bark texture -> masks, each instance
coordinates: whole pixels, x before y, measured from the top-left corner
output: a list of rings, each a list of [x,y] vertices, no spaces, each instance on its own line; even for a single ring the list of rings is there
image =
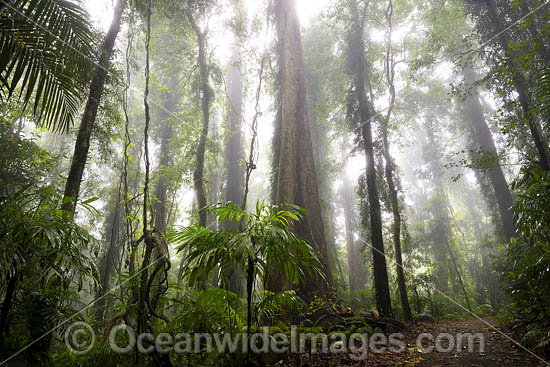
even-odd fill
[[[496,198],[502,222],[504,234],[508,242],[517,235],[517,230],[513,216],[513,199],[507,182],[498,160],[496,160],[493,165],[486,173],[492,185]],[[470,124],[471,135],[474,140],[477,147],[490,154],[498,158],[498,153],[490,130],[487,124],[479,98],[477,91],[473,90],[468,95],[465,102],[465,112]],[[474,71],[470,66],[463,70],[464,80],[467,86],[472,86],[476,79]]]
[[[279,114],[277,131],[278,135],[275,160],[276,177],[275,188],[275,204],[286,203],[298,205],[307,209],[308,213],[300,223],[296,224],[294,230],[300,236],[306,239],[314,249],[324,269],[329,284],[332,284],[331,271],[329,267],[326,241],[313,152],[310,128],[308,120],[303,53],[301,42],[300,28],[296,12],[294,0],[277,0],[275,4],[277,21],[277,33],[279,45],[280,91],[281,104]],[[312,300],[314,295],[324,295],[327,291],[327,284],[320,279],[313,279],[309,278],[304,286],[298,289],[298,293],[307,300]],[[282,284],[271,284],[272,288],[280,288]],[[272,281],[279,281],[272,277]]]
[[[516,63],[510,47],[510,41],[499,16],[496,4],[494,0],[486,0],[485,2],[489,18],[492,23],[494,32],[498,35],[497,39],[504,53],[506,62],[510,70],[512,80],[518,96],[518,101],[523,112],[523,117],[527,123],[540,160],[539,165],[546,170],[550,170],[550,151],[534,111],[534,106],[531,99],[528,82],[521,69]]]
[[[162,119],[160,135],[160,152],[158,172],[158,181],[155,190],[155,195],[153,203],[154,223],[154,227],[159,230],[164,235],[168,224],[168,204],[169,180],[170,176],[167,171],[173,165],[172,160],[172,153],[170,147],[170,141],[173,136],[173,130],[171,124],[170,117],[176,107],[177,96],[175,83],[170,83],[168,92],[164,97],[162,113],[161,112]]]
[[[352,69],[354,80],[355,96],[358,103],[361,134],[366,162],[366,179],[369,205],[371,229],[373,262],[373,273],[377,307],[380,314],[384,316],[392,316],[392,311],[387,269],[383,239],[380,202],[376,179],[376,172],[371,122],[372,118],[369,108],[365,88],[366,63],[365,54],[365,48],[363,34],[363,21],[355,11],[356,16],[353,23],[349,39],[350,65]]]
[[[70,169],[65,188],[62,208],[68,212],[74,214],[76,207],[76,203],[79,195],[81,183],[88,155],[90,144],[90,139],[96,118],[99,105],[103,91],[116,38],[119,32],[124,5],[123,0],[117,0],[115,7],[114,16],[108,31],[101,46],[99,62],[90,86],[90,92],[82,119],[80,125],[76,141]]]
[[[210,108],[212,96],[212,91],[209,84],[209,70],[207,56],[207,50],[206,39],[207,35],[206,31],[202,31],[189,11],[187,17],[192,28],[197,38],[198,46],[198,58],[200,78],[201,107],[202,117],[202,128],[197,149],[196,162],[196,166],[193,173],[193,179],[197,202],[198,206],[199,220],[198,224],[203,227],[207,227],[207,214],[204,209],[207,205],[207,199],[204,184],[204,172],[206,145],[209,130],[210,112]]]
[[[353,236],[354,226],[353,219],[355,216],[353,202],[354,204],[353,192],[352,185],[344,173],[342,179],[343,183],[342,188],[342,196],[344,213],[345,227],[345,234],[347,250],[349,288],[352,294],[363,289],[365,285],[365,265],[363,260],[363,256]]]
[[[225,166],[226,172],[225,201],[235,203],[240,205],[243,199],[244,193],[244,166],[240,164],[244,156],[242,137],[242,105],[243,93],[242,70],[242,60],[240,47],[237,42],[233,49],[231,67],[228,74],[229,84],[229,91],[230,113],[228,123],[229,136],[225,140]],[[229,266],[226,271],[230,273],[229,288],[233,293],[241,294],[241,285],[242,271]],[[233,221],[222,223],[221,226],[230,226],[238,230],[238,224]]]

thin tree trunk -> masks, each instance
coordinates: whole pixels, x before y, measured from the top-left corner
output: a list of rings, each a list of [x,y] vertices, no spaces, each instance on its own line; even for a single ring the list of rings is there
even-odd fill
[[[70,169],[65,188],[62,208],[73,215],[76,208],[76,203],[79,195],[81,183],[88,155],[90,144],[90,139],[93,129],[97,113],[109,67],[110,60],[113,53],[114,45],[117,36],[119,32],[124,5],[122,0],[118,0],[115,6],[114,15],[108,32],[105,37],[100,50],[101,54],[95,73],[90,86],[90,91],[88,99],[78,132],[73,156]]]
[[[455,257],[454,252],[451,247],[449,242],[447,241],[446,240],[446,245],[448,249],[455,271],[457,275],[462,292],[467,304],[468,309],[473,315],[473,313],[469,298],[467,294],[465,286],[462,278],[460,268],[459,270],[458,264]]]
[[[294,229],[297,234],[308,241],[315,251],[322,265],[329,284],[333,283],[329,265],[327,249],[316,171],[314,161],[310,127],[308,122],[307,101],[305,82],[303,52],[301,43],[300,28],[296,12],[294,0],[277,0],[275,4],[280,58],[280,92],[281,104],[278,121],[279,125],[276,129],[279,135],[275,147],[276,182],[275,203],[279,204],[285,203],[298,205],[307,209],[308,213],[300,223],[296,224]],[[327,285],[320,279],[307,277],[306,284],[298,289],[298,293],[307,300],[311,301],[315,295],[322,296],[327,295]],[[271,283],[270,288],[280,289],[281,284],[273,284],[282,280],[271,277]]]
[[[359,106],[359,111],[361,131],[366,161],[366,176],[370,215],[372,244],[374,282],[377,308],[381,315],[391,317],[392,315],[391,301],[382,230],[381,210],[377,185],[371,122],[372,117],[370,113],[365,90],[365,66],[366,64],[363,31],[364,13],[363,19],[359,19],[357,12],[355,12],[355,19],[350,39],[349,50],[350,48],[354,75],[354,84],[356,96]]]
[[[402,221],[397,190],[393,178],[393,166],[391,157],[389,154],[389,143],[387,139],[387,134],[384,134],[385,158],[386,164],[385,171],[386,179],[388,186],[393,218],[393,238],[395,250],[396,264],[396,268],[399,292],[404,314],[405,321],[412,321],[412,314],[407,293],[406,282],[404,272],[402,256],[401,233],[401,225]]]
[[[490,20],[493,24],[494,31],[498,36],[499,43],[504,52],[510,70],[513,83],[518,94],[518,100],[523,112],[524,117],[528,123],[529,128],[540,160],[539,165],[545,170],[550,170],[550,153],[541,128],[536,118],[537,118],[533,110],[533,105],[529,93],[529,85],[521,69],[517,66],[510,49],[510,42],[498,15],[497,8],[494,0],[487,0],[485,2]]]
[[[357,258],[361,255],[356,253],[355,243],[353,235],[353,195],[351,186],[348,178],[344,173],[342,177],[343,182],[342,191],[342,197],[344,213],[345,227],[345,235],[347,248],[349,289],[352,294],[360,289],[360,286],[358,282],[358,269],[356,268]]]
[[[393,55],[392,40],[393,24],[392,26],[393,6],[393,1],[389,0],[385,15],[388,23],[388,30],[386,39],[387,45],[385,64],[386,78],[390,95],[389,105],[382,128],[382,135],[384,148],[385,172],[386,181],[388,186],[393,219],[393,240],[395,249],[396,265],[396,269],[401,302],[405,321],[408,322],[412,321],[412,314],[408,297],[402,257],[401,230],[402,221],[397,188],[394,181],[394,169],[393,162],[390,151],[390,145],[388,137],[389,133],[389,122],[392,115],[396,97],[396,93],[394,84],[395,72],[395,64]]]
[[[217,162],[209,162],[208,167],[208,178],[209,188],[207,196],[207,201],[210,203],[217,203],[219,200],[220,171],[220,167],[218,167]],[[213,120],[210,125],[210,135],[214,141],[219,139],[218,128],[218,124],[214,115]],[[218,228],[218,223],[217,223],[215,215],[207,215],[207,224],[208,228],[214,229],[214,230]]]
[[[491,183],[496,197],[502,222],[504,234],[508,243],[517,234],[517,230],[513,216],[513,199],[507,182],[501,167],[497,159],[494,164],[487,172],[487,174]],[[468,94],[465,104],[465,113],[469,120],[471,133],[472,137],[481,149],[498,158],[498,153],[490,130],[487,124],[479,98],[479,96],[475,90]],[[463,70],[465,83],[470,86],[475,82],[475,76],[474,71],[470,66]]]
[[[209,70],[207,58],[206,39],[207,35],[206,32],[201,30],[190,12],[187,12],[187,17],[192,28],[197,38],[199,54],[198,52],[198,58],[201,88],[200,86],[201,98],[202,122],[202,128],[197,149],[196,164],[193,176],[194,187],[196,195],[198,207],[199,220],[198,224],[202,227],[207,227],[207,213],[205,209],[207,205],[207,201],[204,184],[204,172],[206,145],[209,128],[210,113],[211,91],[209,83]]]

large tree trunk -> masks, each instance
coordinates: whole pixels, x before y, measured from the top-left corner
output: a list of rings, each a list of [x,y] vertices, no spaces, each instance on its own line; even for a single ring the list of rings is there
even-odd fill
[[[229,94],[230,112],[228,124],[229,135],[226,139],[225,144],[225,166],[226,174],[225,201],[241,205],[244,194],[244,167],[240,163],[244,157],[242,145],[242,124],[243,118],[242,114],[243,94],[242,69],[242,57],[238,39],[232,51],[231,67],[228,74],[229,86]],[[229,290],[237,294],[241,294],[241,287],[242,273],[240,269],[230,267],[226,270],[229,274]],[[231,222],[224,222],[221,226],[228,226],[238,229],[239,225],[235,221]]]
[[[209,84],[209,70],[207,56],[206,31],[202,31],[194,19],[192,14],[188,12],[187,15],[189,22],[196,35],[198,44],[198,58],[200,78],[200,83],[202,119],[202,128],[196,155],[196,165],[193,174],[193,178],[194,186],[198,207],[199,220],[198,224],[202,227],[207,227],[207,213],[205,209],[207,205],[207,199],[204,184],[204,172],[206,145],[209,128],[211,96],[212,91]]]
[[[504,234],[508,242],[518,234],[513,216],[513,201],[511,193],[505,177],[501,167],[497,159],[494,164],[487,172],[490,181],[494,190],[502,222]],[[490,130],[487,124],[479,98],[477,91],[473,90],[468,95],[465,102],[464,109],[470,124],[471,135],[478,147],[492,155],[498,158],[498,153]],[[465,82],[467,86],[472,86],[476,78],[473,70],[470,66],[463,70]]]
[[[334,200],[334,195],[331,187],[332,183],[330,175],[326,174],[327,167],[326,166],[329,161],[329,144],[327,134],[327,129],[319,124],[317,109],[320,108],[317,95],[318,91],[314,88],[309,91],[310,102],[308,105],[308,115],[310,118],[310,129],[312,138],[312,142],[314,161],[316,170],[322,209],[322,217],[324,221],[326,242],[329,265],[334,272],[333,277],[338,273],[342,279],[344,276],[339,258],[337,252],[334,233],[334,210],[333,206]]]
[[[308,123],[307,100],[305,85],[304,64],[299,24],[296,12],[294,0],[276,0],[277,31],[279,45],[280,91],[281,104],[278,121],[279,125],[276,129],[279,134],[275,149],[276,154],[275,159],[276,178],[275,203],[279,204],[286,203],[298,205],[307,209],[308,213],[300,223],[296,224],[294,229],[297,234],[307,240],[314,249],[324,269],[329,284],[332,282],[328,259],[327,248],[313,152],[310,128]],[[311,301],[315,295],[327,295],[327,285],[320,279],[307,278],[305,286],[299,288],[298,293],[307,300]],[[281,284],[274,284],[279,280],[272,277],[270,287],[280,289]]]
[[[93,307],[97,310],[96,317],[97,321],[102,321],[105,315],[104,311],[107,301],[104,296],[110,287],[110,280],[113,271],[117,266],[119,259],[122,242],[120,234],[122,226],[123,212],[121,206],[121,185],[117,185],[111,202],[112,206],[110,211],[105,219],[105,224],[104,243],[107,244],[107,249],[100,261],[98,266],[99,278],[98,288],[96,292],[96,297],[97,301]]]
[[[366,162],[366,179],[370,214],[372,245],[374,282],[376,297],[377,308],[381,315],[388,316],[392,316],[391,300],[389,286],[382,230],[381,210],[377,185],[376,180],[376,172],[371,122],[372,118],[368,105],[365,88],[365,67],[366,63],[362,21],[355,11],[356,16],[350,36],[349,43],[349,48],[351,56],[351,65],[353,69],[354,84],[356,96],[359,107],[359,112],[361,131]]]
[[[85,167],[88,155],[90,143],[90,139],[94,125],[106,78],[109,68],[110,59],[113,53],[114,45],[117,36],[119,32],[124,5],[122,0],[118,0],[115,6],[114,15],[108,32],[105,37],[100,50],[101,54],[95,73],[90,86],[90,91],[88,99],[78,132],[73,156],[70,169],[65,188],[62,208],[73,215],[75,211],[83,174]]]
[[[511,77],[517,93],[519,103],[523,112],[523,117],[527,122],[540,160],[539,165],[545,170],[550,170],[550,151],[546,142],[541,128],[538,122],[531,99],[529,91],[529,85],[521,70],[516,63],[510,47],[510,40],[500,20],[496,5],[494,0],[487,0],[485,2],[489,18],[492,23],[494,33],[498,35],[497,38],[504,53],[511,73]]]
[[[229,128],[229,135],[226,141],[225,158],[227,181],[225,195],[225,200],[240,204],[243,198],[243,184],[244,170],[241,161],[244,158],[242,144],[242,118],[243,90],[241,56],[240,45],[235,45],[233,51],[231,65],[228,76],[229,82],[229,99],[230,105]]]
[[[175,83],[170,83],[168,92],[165,97],[164,106],[162,115],[163,119],[161,126],[160,139],[160,153],[158,173],[159,177],[155,191],[155,195],[153,203],[154,223],[155,228],[159,230],[164,235],[168,224],[168,203],[169,181],[170,176],[167,171],[172,165],[172,153],[170,149],[170,141],[173,136],[173,131],[170,118],[176,106],[177,95]]]

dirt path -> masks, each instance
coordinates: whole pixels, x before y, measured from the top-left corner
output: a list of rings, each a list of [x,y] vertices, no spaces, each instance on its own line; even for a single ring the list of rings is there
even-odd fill
[[[485,352],[480,351],[481,346],[477,339],[475,341],[473,351],[468,352],[468,342],[463,338],[464,344],[462,353],[456,353],[456,348],[453,348],[453,352],[447,353],[440,353],[435,351],[431,353],[423,353],[417,350],[410,354],[407,363],[401,365],[409,366],[430,367],[448,366],[497,367],[505,366],[510,367],[544,366],[545,364],[508,339],[497,331],[489,328],[486,324],[479,320],[475,319],[474,320],[449,321],[433,325],[425,324],[416,327],[412,340],[422,333],[428,333],[434,335],[445,333],[455,336],[460,333],[465,334],[471,334],[482,333],[485,337]],[[440,343],[444,348],[450,346],[446,343]],[[486,320],[492,325],[494,320]]]
[[[314,356],[308,355],[294,355],[279,365],[297,367],[332,367],[341,366],[358,367],[362,366],[377,367],[385,366],[422,367],[447,367],[451,366],[470,367],[528,367],[547,366],[539,360],[495,330],[490,328],[478,319],[467,320],[447,321],[434,324],[425,323],[416,325],[416,327],[405,334],[405,347],[403,353],[387,352],[369,352],[366,358],[360,361],[350,359],[348,355],[318,354]],[[431,352],[423,352],[417,345],[418,336],[423,335],[424,342],[420,346],[427,348],[436,346],[435,337],[444,334],[439,345],[442,349],[449,348],[450,352],[439,352],[435,350]],[[484,340],[484,351],[482,351],[482,340],[478,337],[472,339],[472,348],[468,351],[469,346],[467,334],[473,335],[482,333]],[[457,353],[457,344],[459,339],[458,334],[462,334],[462,345],[461,352]],[[452,340],[453,348],[451,348],[446,340]],[[494,320],[487,319],[487,323],[494,324]],[[428,335],[434,336],[432,341]]]

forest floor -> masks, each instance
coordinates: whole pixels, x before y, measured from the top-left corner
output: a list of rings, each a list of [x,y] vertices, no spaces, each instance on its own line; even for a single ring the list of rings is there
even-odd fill
[[[478,319],[446,321],[434,324],[424,323],[417,324],[414,328],[406,332],[406,350],[401,353],[386,352],[382,353],[375,353],[369,352],[366,359],[359,361],[353,361],[347,354],[335,355],[317,355],[311,356],[306,355],[296,356],[284,364],[295,367],[322,367],[351,366],[355,367],[364,366],[392,366],[445,367],[450,366],[473,367],[510,367],[543,366],[547,365],[517,345],[497,331]],[[455,336],[459,334],[473,334],[482,333],[485,338],[485,351],[481,353],[479,341],[475,341],[473,351],[467,352],[468,344],[466,340],[463,347],[464,351],[456,354],[456,347],[449,353],[443,353],[435,351],[428,353],[422,352],[417,346],[417,337],[423,333],[435,336],[444,333]],[[494,324],[494,320],[487,319],[488,324]],[[447,343],[442,343],[442,347],[448,347]],[[426,348],[430,343],[422,343]]]
[[[409,364],[403,364],[409,366],[430,367],[449,366],[498,367],[496,366],[519,367],[545,365],[545,364],[493,328],[489,328],[487,324],[477,319],[461,320],[448,321],[432,325],[417,325],[414,335],[422,333],[429,333],[435,335],[442,333],[448,333],[452,335],[463,334],[468,333],[472,334],[481,333],[485,336],[485,352],[480,352],[479,344],[475,344],[474,352],[450,353],[422,353],[417,350],[409,357]],[[487,319],[487,322],[493,326],[494,320]],[[464,350],[468,347],[464,345]]]

